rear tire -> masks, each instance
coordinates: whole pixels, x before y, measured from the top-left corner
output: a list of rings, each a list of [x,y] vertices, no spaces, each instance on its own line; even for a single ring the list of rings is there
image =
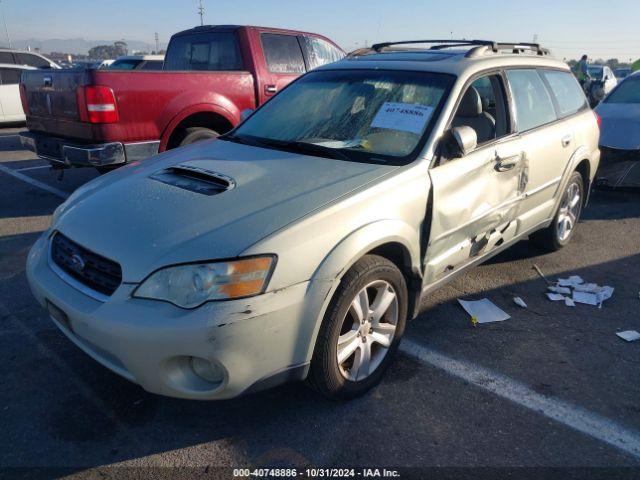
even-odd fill
[[[183,146],[191,144],[199,141],[206,140],[218,137],[220,134],[214,130],[208,128],[202,127],[190,127],[185,129],[182,137],[178,144],[179,146]]]
[[[579,171],[574,171],[571,176],[568,182],[553,220],[550,226],[531,235],[531,240],[544,250],[551,252],[556,251],[564,247],[571,241],[581,214],[584,201],[584,184],[582,176]]]
[[[406,282],[400,270],[389,260],[375,255],[367,255],[360,260],[345,274],[327,309],[319,331],[314,351],[308,381],[313,387],[325,396],[337,399],[348,399],[360,396],[379,383],[390,363],[395,355],[406,324],[408,301]]]

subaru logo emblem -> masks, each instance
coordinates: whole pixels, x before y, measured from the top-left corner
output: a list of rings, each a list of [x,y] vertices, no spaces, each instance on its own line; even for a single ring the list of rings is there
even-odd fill
[[[85,267],[85,262],[83,258],[79,255],[77,254],[73,254],[70,259],[70,268],[71,268],[78,273],[82,273]]]

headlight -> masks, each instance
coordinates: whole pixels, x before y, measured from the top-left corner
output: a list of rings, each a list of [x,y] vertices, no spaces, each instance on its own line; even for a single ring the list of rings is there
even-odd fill
[[[168,301],[182,308],[195,308],[208,301],[215,300],[226,300],[253,296],[264,292],[275,263],[275,256],[261,256],[232,261],[179,265],[161,269],[150,275],[134,292],[133,297]]]

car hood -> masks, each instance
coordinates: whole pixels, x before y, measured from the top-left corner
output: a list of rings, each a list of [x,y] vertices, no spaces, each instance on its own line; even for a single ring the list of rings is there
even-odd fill
[[[602,103],[595,109],[602,120],[600,139],[600,145],[611,148],[626,150],[633,150],[640,149],[640,104],[624,104]]]
[[[76,191],[55,215],[53,227],[84,247],[121,264],[125,282],[139,282],[156,269],[172,264],[235,257],[259,240],[344,195],[393,171],[398,167],[334,160],[242,145],[227,141],[213,140],[178,149],[125,167],[97,179]],[[233,188],[214,195],[207,195],[164,183],[151,177],[176,164],[216,172],[232,179]]]

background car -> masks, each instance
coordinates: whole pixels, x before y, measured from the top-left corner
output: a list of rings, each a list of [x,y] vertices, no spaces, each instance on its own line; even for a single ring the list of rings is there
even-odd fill
[[[0,64],[0,124],[11,123],[19,123],[25,121],[25,114],[21,102],[19,86],[21,75],[23,71],[32,70],[36,70],[36,67],[8,64]]]
[[[600,149],[602,153],[601,162],[597,177],[597,183],[602,186],[613,187],[640,187],[640,73],[636,73],[629,76],[614,89],[610,94],[595,110],[601,118],[602,123],[600,141]]]
[[[588,88],[588,96],[592,106],[596,105],[617,86],[617,80],[611,68],[605,65],[599,65],[595,64],[588,67],[589,74],[591,78],[591,82]]]
[[[634,72],[632,70],[630,67],[624,67],[622,68],[618,68],[614,70],[614,74],[618,82],[619,83]]]
[[[39,53],[24,51],[9,49],[0,49],[0,64],[11,65],[22,65],[34,67],[40,69],[60,69],[59,65]]]
[[[119,57],[109,65],[98,67],[101,68],[107,68],[111,70],[162,70],[164,61],[164,55],[129,55]]]

